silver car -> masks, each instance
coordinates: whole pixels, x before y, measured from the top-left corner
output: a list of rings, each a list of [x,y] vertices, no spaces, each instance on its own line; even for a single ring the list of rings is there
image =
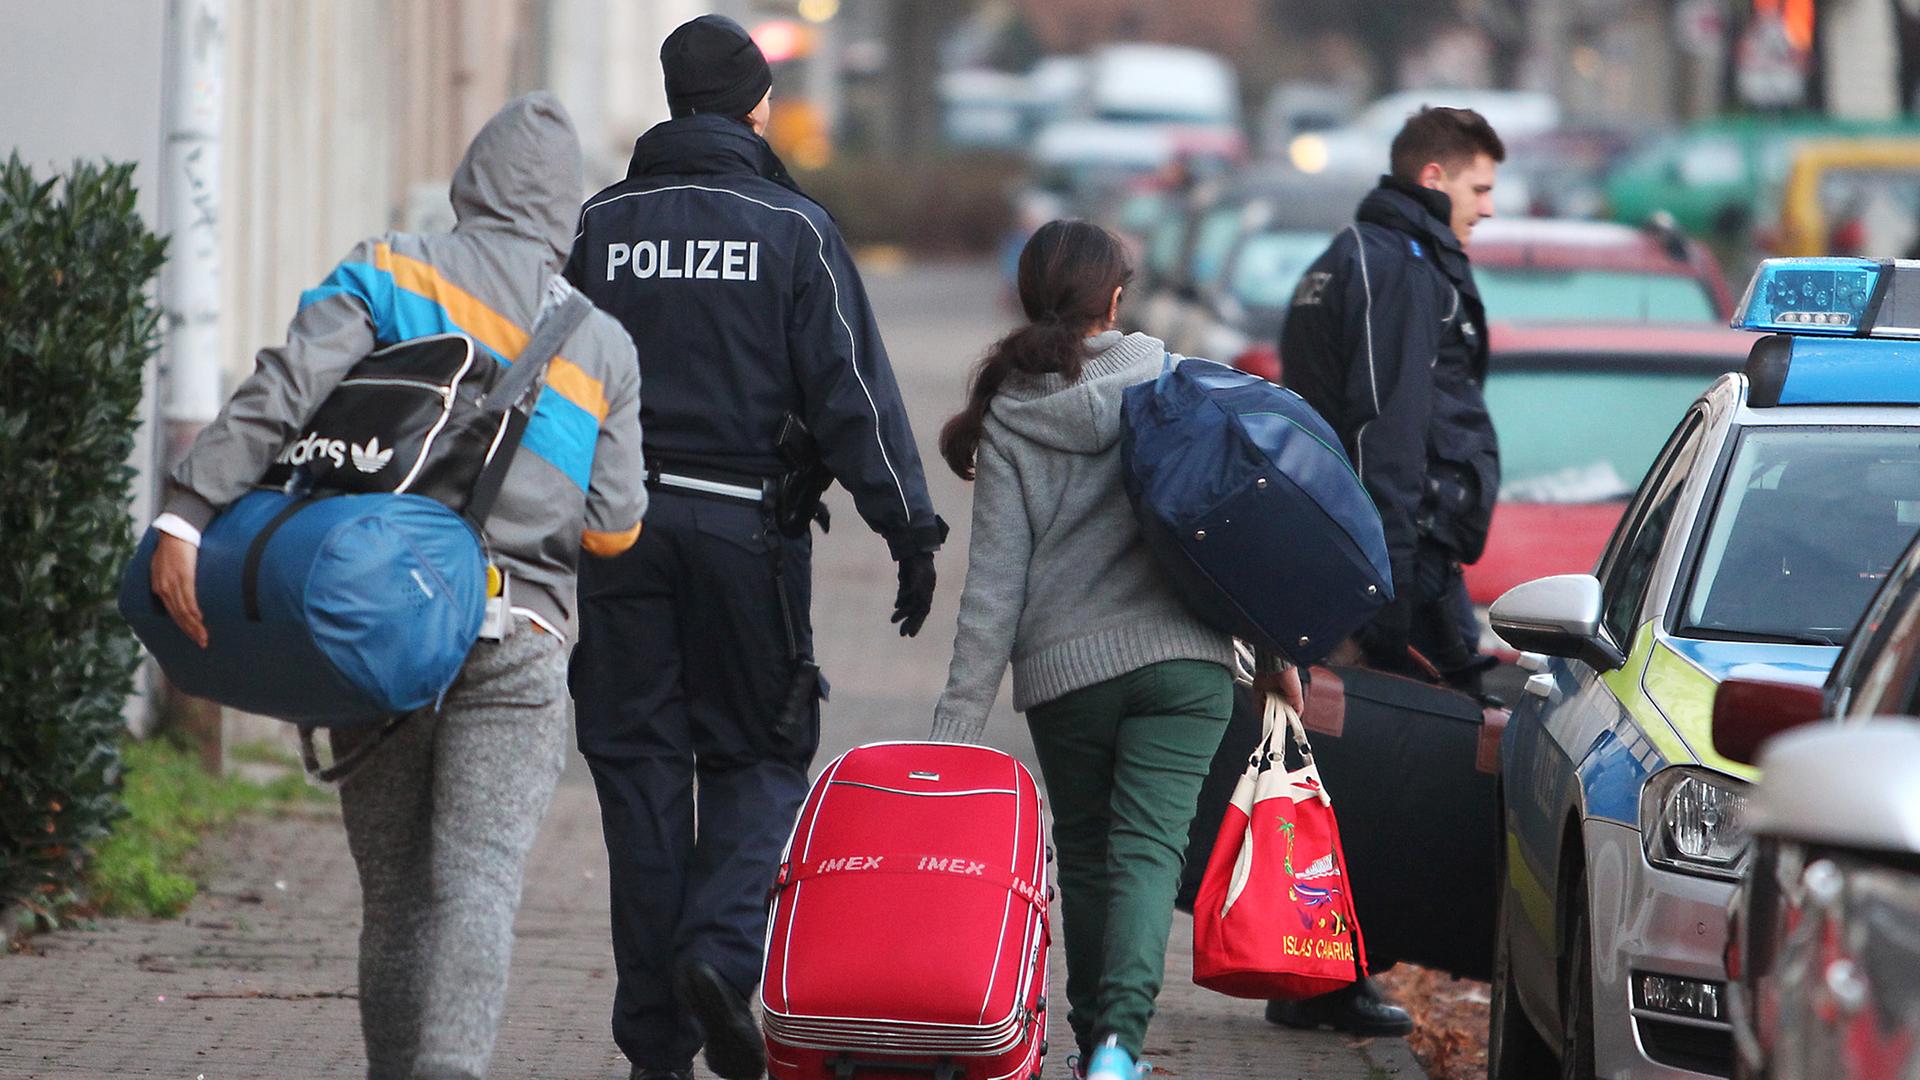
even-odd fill
[[[1920,549],[1917,543],[1890,574],[1824,689],[1786,687],[1748,680],[1729,680],[1716,703],[1715,738],[1726,752],[1752,758],[1751,747],[1777,729],[1799,727],[1767,743],[1760,762],[1764,777],[1749,808],[1754,860],[1730,908],[1727,995],[1736,1051],[1735,1076],[1778,1080],[1920,1080],[1920,719],[1920,596]]]

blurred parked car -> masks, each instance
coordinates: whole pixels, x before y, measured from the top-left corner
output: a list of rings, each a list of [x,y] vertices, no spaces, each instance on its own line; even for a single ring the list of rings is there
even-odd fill
[[[1259,118],[1257,133],[1257,146],[1262,157],[1271,160],[1283,160],[1293,139],[1302,134],[1330,130],[1347,122],[1357,110],[1360,104],[1351,90],[1333,84],[1293,81],[1276,84],[1270,92]]]
[[[1370,103],[1351,123],[1322,132],[1310,132],[1295,137],[1287,147],[1287,158],[1295,167],[1306,173],[1375,177],[1386,170],[1391,142],[1409,117],[1425,106],[1443,106],[1478,110],[1505,141],[1548,132],[1559,125],[1561,113],[1557,101],[1549,94],[1521,91],[1432,89],[1396,92]]]
[[[1321,202],[1285,204],[1271,218],[1249,228],[1235,242],[1216,281],[1202,295],[1203,308],[1183,337],[1177,351],[1219,360],[1277,383],[1281,381],[1278,341],[1299,280],[1307,267],[1327,249],[1334,235],[1351,220],[1351,211],[1339,212],[1338,193]]]
[[[1763,776],[1747,812],[1754,852],[1729,917],[1727,1010],[1733,1023],[1737,1077],[1776,1080],[1874,1080],[1920,1076],[1920,719],[1920,586],[1920,544],[1914,544],[1888,575],[1823,687],[1729,678],[1715,699],[1714,736],[1718,750],[1736,761],[1758,760]],[[1915,476],[1899,477],[1897,495],[1915,495]]]
[[[1058,194],[1061,198],[1084,202],[1124,188],[1132,182],[1162,170],[1176,160],[1176,144],[1171,132],[1159,127],[1090,120],[1074,119],[1057,121],[1040,130],[1029,149],[1032,186]]]
[[[1030,136],[1027,79],[1021,75],[989,69],[961,69],[944,73],[938,80],[938,92],[942,106],[942,136],[949,147],[1018,150],[1024,147]]]
[[[1621,222],[1641,222],[1656,212],[1667,211],[1682,230],[1723,240],[1745,237],[1756,221],[1755,208],[1769,204],[1784,181],[1797,145],[1816,139],[1920,135],[1920,126],[1908,121],[1864,121],[1839,119],[1818,115],[1713,118],[1655,140],[1629,155],[1606,181],[1610,217]]]
[[[1781,195],[1777,231],[1762,237],[1760,245],[1778,256],[1804,256],[1826,254],[1889,258],[1912,257],[1920,246],[1920,139],[1815,140],[1801,145],[1796,153]]]
[[[1610,321],[1656,323],[1693,323],[1724,320],[1732,314],[1733,298],[1717,260],[1706,247],[1671,230],[1651,226],[1636,228],[1609,222],[1494,218],[1477,225],[1468,249],[1489,321],[1515,323],[1546,321]]]
[[[1763,263],[1738,322],[1761,333],[1743,372],[1722,377],[1688,410],[1643,480],[1595,573],[1549,577],[1517,586],[1492,605],[1492,625],[1534,668],[1500,747],[1504,837],[1490,1035],[1490,1078],[1727,1076],[1734,1054],[1724,999],[1725,911],[1749,852],[1743,814],[1753,770],[1716,752],[1710,727],[1716,685],[1735,674],[1804,682],[1822,679],[1920,521],[1920,382],[1914,342],[1853,338],[1864,324],[1887,329],[1919,325],[1920,280],[1858,260],[1785,260]],[[1882,293],[1892,298],[1869,313],[1869,299]]]
[[[1201,208],[1214,201],[1224,181],[1218,178],[1202,178],[1168,191],[1168,197],[1159,208],[1160,212],[1144,236],[1143,249],[1128,301],[1121,306],[1120,319],[1124,329],[1154,332],[1169,321],[1176,294],[1189,262]]]
[[[1093,202],[1086,213],[1087,219],[1106,228],[1121,240],[1133,265],[1138,269],[1143,263],[1148,238],[1166,217],[1177,212],[1184,195],[1156,181],[1143,180]]]
[[[1024,188],[1013,195],[1016,223],[1001,242],[1003,276],[1010,289],[1017,252],[1038,225],[1054,218],[1071,216],[1101,219],[1134,195],[1146,196],[1125,210],[1127,220],[1151,234],[1168,221],[1185,217],[1175,209],[1186,206],[1186,190],[1230,171],[1241,158],[1245,141],[1233,130],[1196,129],[1068,119],[1041,130],[1029,152],[1030,175]],[[1123,312],[1129,313],[1135,305],[1123,305]]]
[[[1173,272],[1156,281],[1144,328],[1162,338],[1174,351],[1230,363],[1259,337],[1269,351],[1277,343],[1280,324],[1300,274],[1327,246],[1333,234],[1352,221],[1354,208],[1366,190],[1365,184],[1299,175],[1288,170],[1245,170],[1232,181],[1209,191],[1193,206],[1184,254]],[[1234,295],[1230,279],[1240,272],[1244,254],[1250,256],[1241,283],[1260,304],[1251,310]],[[1249,253],[1244,246],[1258,236]],[[1270,295],[1284,288],[1283,299]]]
[[[1239,95],[1235,70],[1223,58],[1201,50],[1166,45],[1129,43],[1104,46],[1091,54],[1083,108],[1086,116],[1111,122],[1218,126],[1238,129]]]
[[[1612,323],[1494,325],[1490,329],[1490,369],[1484,393],[1500,444],[1503,480],[1484,555],[1465,572],[1473,603],[1486,606],[1513,587],[1538,577],[1591,572],[1674,423],[1717,377],[1741,367],[1753,343],[1753,336],[1711,324],[1650,327]]]
[[[1562,127],[1536,134],[1502,137],[1508,155],[1499,168],[1494,194],[1496,212],[1503,216],[1591,219],[1606,216],[1605,177],[1638,141],[1636,134],[1603,126]]]

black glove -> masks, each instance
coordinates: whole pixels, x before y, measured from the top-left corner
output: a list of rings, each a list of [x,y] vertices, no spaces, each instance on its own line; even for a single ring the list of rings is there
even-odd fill
[[[1402,591],[1354,635],[1355,642],[1361,649],[1367,666],[1403,674],[1412,668],[1412,661],[1408,655],[1413,613],[1412,598]]]
[[[900,624],[900,635],[910,637],[917,635],[929,613],[936,582],[936,575],[932,554],[923,552],[903,557],[898,564],[898,579],[899,585],[895,609],[889,621]]]

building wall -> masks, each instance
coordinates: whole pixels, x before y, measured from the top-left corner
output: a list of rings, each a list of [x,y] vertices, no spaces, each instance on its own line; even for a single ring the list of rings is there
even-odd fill
[[[596,190],[623,177],[637,137],[666,118],[666,87],[660,73],[660,43],[688,18],[716,11],[747,22],[747,14],[736,0],[650,0],[644,5],[620,0],[554,0],[560,8],[583,8],[574,21],[584,32],[552,59],[553,82],[580,125],[580,138],[588,153],[588,185]]]
[[[1263,40],[1261,6],[1256,0],[1210,0],[1205,4],[1166,3],[1159,0],[1019,0],[1019,10],[1043,45],[1053,52],[1082,52],[1095,45],[1114,41],[1141,40],[1205,48],[1238,59]]]
[[[522,0],[364,0],[336,4],[299,0],[249,0],[229,4],[224,172],[222,360],[230,387],[249,372],[255,349],[281,340],[301,290],[312,287],[356,241],[389,229],[445,227],[449,222],[444,191],[468,141],[503,102],[536,84],[543,59],[534,47],[541,5]]]
[[[155,189],[162,149],[162,42],[165,36],[165,4],[154,2],[134,4],[119,0],[0,0],[0,111],[0,156],[15,148],[43,174],[81,157],[136,162],[141,212],[152,220],[157,210]]]

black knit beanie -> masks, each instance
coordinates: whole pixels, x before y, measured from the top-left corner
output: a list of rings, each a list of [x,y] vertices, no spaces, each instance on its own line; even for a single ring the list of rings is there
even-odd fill
[[[712,113],[738,120],[747,116],[759,103],[773,84],[769,64],[746,30],[732,19],[711,13],[682,24],[665,39],[660,54],[669,106],[673,117]]]

